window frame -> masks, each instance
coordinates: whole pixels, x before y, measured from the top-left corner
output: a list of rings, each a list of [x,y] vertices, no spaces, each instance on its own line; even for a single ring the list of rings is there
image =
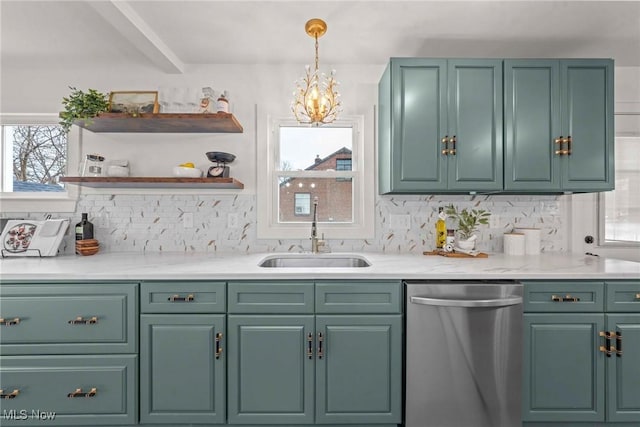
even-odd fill
[[[277,179],[282,176],[299,177],[337,178],[346,176],[356,180],[353,189],[353,222],[347,223],[319,222],[318,227],[319,233],[324,233],[325,238],[362,239],[374,237],[375,183],[373,167],[375,160],[374,130],[369,134],[364,127],[364,115],[344,116],[334,122],[322,127],[349,127],[353,128],[352,159],[352,171],[289,171],[283,172],[279,170],[279,127],[310,127],[306,125],[301,125],[291,118],[275,117],[267,116],[267,135],[265,144],[259,144],[257,151],[257,176],[266,178],[257,180],[257,238],[262,239],[288,239],[309,238],[311,231],[309,222],[279,222]]]
[[[0,214],[16,212],[16,213],[31,212],[39,213],[46,212],[75,212],[79,193],[77,187],[67,185],[64,192],[10,192],[0,191]],[[59,119],[56,114],[6,114],[0,114],[0,127],[20,125],[58,125]],[[70,170],[76,170],[79,162],[79,143],[81,136],[80,128],[73,126],[67,137],[67,162],[65,170],[68,176]],[[13,179],[12,162],[13,155],[12,150],[4,139],[4,130],[0,138],[0,163],[2,170],[0,177],[0,190],[4,189],[8,179]],[[5,169],[5,164],[11,165],[11,169]]]

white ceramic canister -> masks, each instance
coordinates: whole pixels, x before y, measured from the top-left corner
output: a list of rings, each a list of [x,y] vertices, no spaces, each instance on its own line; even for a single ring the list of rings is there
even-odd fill
[[[514,228],[514,233],[521,233],[525,235],[525,254],[530,255],[536,255],[540,254],[541,250],[541,230],[537,228]]]
[[[525,234],[519,233],[511,232],[513,233],[505,233],[503,242],[504,244],[504,251],[505,255],[514,256],[520,256],[525,255]]]

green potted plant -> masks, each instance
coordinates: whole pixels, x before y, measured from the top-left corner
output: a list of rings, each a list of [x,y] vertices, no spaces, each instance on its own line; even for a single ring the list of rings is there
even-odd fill
[[[475,246],[475,241],[476,237],[474,233],[477,231],[480,224],[488,224],[490,212],[480,209],[470,209],[465,208],[460,211],[454,206],[452,204],[446,207],[445,212],[449,218],[455,219],[457,223],[458,242],[455,244],[462,249],[473,249]],[[463,242],[471,242],[467,244]]]
[[[94,89],[89,89],[87,93],[73,87],[69,87],[72,91],[68,97],[63,97],[62,103],[64,110],[59,115],[61,119],[59,123],[67,133],[75,120],[84,120],[87,124],[91,124],[91,119],[97,116],[99,113],[108,111],[109,103],[108,98],[108,94],[101,93]]]

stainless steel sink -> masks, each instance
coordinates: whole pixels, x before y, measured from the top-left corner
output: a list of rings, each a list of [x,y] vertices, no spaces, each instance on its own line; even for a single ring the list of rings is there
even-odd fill
[[[282,254],[278,255],[272,255],[268,256],[259,262],[258,266],[268,268],[356,268],[369,267],[371,264],[367,259],[359,255],[331,254]]]

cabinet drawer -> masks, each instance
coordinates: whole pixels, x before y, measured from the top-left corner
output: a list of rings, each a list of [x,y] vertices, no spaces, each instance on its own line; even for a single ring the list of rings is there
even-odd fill
[[[524,312],[601,312],[604,308],[604,282],[598,282],[574,281],[542,282],[525,281],[524,283]]]
[[[142,282],[141,287],[141,313],[225,313],[225,299],[226,282],[209,282],[187,281],[181,282],[171,281],[169,282]]]
[[[84,284],[64,285],[45,284],[39,285],[3,285],[1,289],[0,316],[4,321],[0,328],[0,354],[61,354],[84,353],[133,353],[137,351],[137,284],[107,284],[85,283]]]
[[[57,425],[94,425],[135,424],[137,415],[136,400],[137,357],[133,355],[89,356],[15,356],[3,357],[0,369],[0,386],[5,394],[17,393],[16,397],[2,399],[2,426]]]
[[[315,290],[316,308],[316,313],[400,313],[402,305],[402,292],[401,281],[365,281],[351,280],[349,281],[317,281]]]
[[[635,281],[631,282],[606,282],[606,297],[607,311],[614,312],[640,312],[640,281]]]
[[[260,282],[256,281],[249,282],[229,282],[228,291],[228,301],[229,313],[269,313],[278,314],[301,313],[313,313],[314,303],[313,282],[297,281]]]

